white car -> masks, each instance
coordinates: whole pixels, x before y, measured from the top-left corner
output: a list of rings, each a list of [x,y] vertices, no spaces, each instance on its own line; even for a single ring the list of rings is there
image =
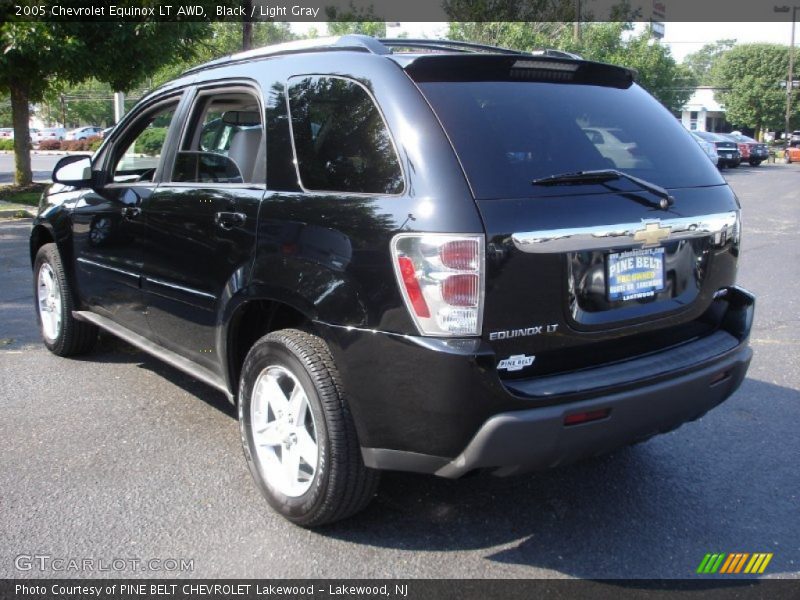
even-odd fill
[[[0,128],[0,139],[8,139],[13,140],[14,138],[14,132],[13,128]]]
[[[33,143],[38,144],[47,140],[52,140],[61,141],[65,139],[67,133],[64,127],[56,127],[50,128],[43,129],[34,134],[32,132],[31,139]]]
[[[87,126],[71,130],[66,133],[65,140],[83,140],[92,137],[101,136],[102,128],[95,126]]]

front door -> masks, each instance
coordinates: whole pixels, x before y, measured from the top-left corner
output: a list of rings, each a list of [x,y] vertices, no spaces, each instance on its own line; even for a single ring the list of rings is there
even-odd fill
[[[143,273],[144,233],[143,210],[156,188],[155,175],[161,161],[162,151],[179,102],[177,95],[145,109],[131,119],[129,123],[96,161],[102,171],[105,184],[84,193],[76,204],[73,214],[73,232],[76,257],[76,277],[79,293],[84,303],[94,311],[142,335],[149,335],[145,306],[141,290]]]

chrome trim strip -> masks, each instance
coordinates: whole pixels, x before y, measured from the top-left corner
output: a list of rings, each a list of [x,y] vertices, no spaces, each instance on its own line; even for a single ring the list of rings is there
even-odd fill
[[[179,285],[161,280],[148,277],[144,277],[146,281],[160,286],[183,291],[195,295],[209,298],[215,300],[217,299],[215,295]]]
[[[738,211],[731,211],[725,213],[665,219],[642,219],[641,222],[601,225],[588,227],[533,231],[512,234],[512,240],[517,249],[527,253],[558,253],[608,249],[628,245],[641,247],[644,242],[635,239],[636,233],[642,231],[650,223],[659,224],[662,229],[670,228],[669,236],[663,241],[671,241],[698,238],[714,235],[726,234],[725,239],[735,237],[738,220]],[[718,243],[725,240],[714,240]]]
[[[141,277],[139,274],[115,267],[104,264],[80,257],[77,258],[77,262],[87,264],[122,274],[130,277],[137,278],[137,279]]]

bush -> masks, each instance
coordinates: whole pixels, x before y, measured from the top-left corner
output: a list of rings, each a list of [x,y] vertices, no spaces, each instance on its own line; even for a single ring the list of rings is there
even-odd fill
[[[88,144],[88,148],[87,149],[93,152],[97,150],[103,142],[103,138],[99,136],[92,136],[86,140]]]
[[[155,127],[144,130],[137,140],[135,152],[151,156],[155,156],[160,154],[166,137],[167,127]]]
[[[14,147],[14,140],[8,139],[3,139],[1,140],[0,141],[0,151],[13,151]]]
[[[58,140],[45,140],[39,143],[39,150],[61,150],[61,142]]]

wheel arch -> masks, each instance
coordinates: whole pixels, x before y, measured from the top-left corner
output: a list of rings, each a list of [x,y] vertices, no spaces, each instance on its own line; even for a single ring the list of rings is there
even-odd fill
[[[227,385],[233,396],[234,402],[238,402],[238,394],[241,369],[248,351],[259,338],[271,332],[286,328],[300,328],[318,334],[314,322],[317,317],[316,312],[306,301],[289,293],[281,293],[276,290],[246,289],[228,302],[223,313],[221,321],[222,326],[218,328],[218,345],[224,361],[223,367]]]

